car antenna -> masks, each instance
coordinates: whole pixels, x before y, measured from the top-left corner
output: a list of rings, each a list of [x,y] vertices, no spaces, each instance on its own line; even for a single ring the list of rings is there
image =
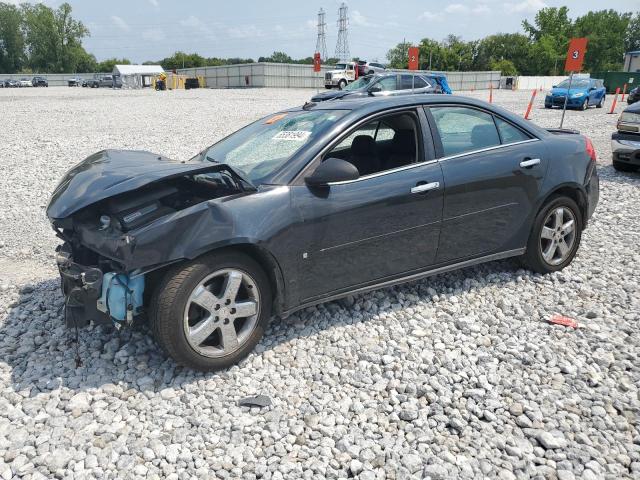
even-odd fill
[[[302,108],[304,109],[302,110],[309,110],[317,105],[315,102],[305,102],[305,103]]]

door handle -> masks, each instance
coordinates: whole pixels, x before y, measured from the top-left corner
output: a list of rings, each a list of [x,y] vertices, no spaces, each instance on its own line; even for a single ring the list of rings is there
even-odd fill
[[[532,159],[526,159],[520,162],[520,167],[525,168],[530,168],[536,165],[540,164],[541,160],[539,158],[536,158]]]
[[[412,194],[423,193],[428,191],[437,189],[441,186],[439,182],[430,182],[432,183],[427,183],[416,185],[415,187],[411,188],[411,192]]]

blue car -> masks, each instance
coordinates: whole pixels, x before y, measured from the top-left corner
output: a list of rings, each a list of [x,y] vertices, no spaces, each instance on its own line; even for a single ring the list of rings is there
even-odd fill
[[[585,110],[590,106],[595,106],[601,109],[605,102],[606,92],[606,88],[604,87],[603,80],[590,78],[574,78],[572,82],[567,104],[567,108],[571,108]],[[552,89],[545,97],[545,108],[559,107],[563,107],[565,102],[569,86],[569,79],[566,79]]]

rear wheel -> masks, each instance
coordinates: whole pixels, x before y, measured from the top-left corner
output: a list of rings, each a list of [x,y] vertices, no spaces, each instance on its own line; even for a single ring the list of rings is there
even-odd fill
[[[638,170],[638,166],[628,164],[616,161],[613,161],[613,166],[615,170],[622,172],[634,172]]]
[[[540,211],[536,217],[523,260],[526,266],[537,273],[548,273],[561,270],[571,263],[576,254],[580,243],[582,230],[582,218],[580,210],[574,200],[565,196],[555,196],[550,199]]]
[[[200,371],[213,371],[233,365],[250,353],[261,338],[271,315],[271,290],[269,281],[262,269],[253,259],[238,252],[227,251],[214,253],[175,268],[169,271],[154,293],[151,303],[150,321],[157,341],[166,352],[178,363]]]

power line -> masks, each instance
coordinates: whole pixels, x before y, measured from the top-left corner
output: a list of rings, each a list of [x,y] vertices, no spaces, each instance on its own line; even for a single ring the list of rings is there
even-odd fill
[[[327,59],[326,38],[326,30],[325,11],[321,7],[318,14],[318,28],[316,48],[316,52],[320,53],[321,59],[326,60]]]
[[[334,56],[342,61],[346,61],[350,60],[350,56],[348,38],[348,6],[343,2],[339,8],[338,31],[338,37]]]

